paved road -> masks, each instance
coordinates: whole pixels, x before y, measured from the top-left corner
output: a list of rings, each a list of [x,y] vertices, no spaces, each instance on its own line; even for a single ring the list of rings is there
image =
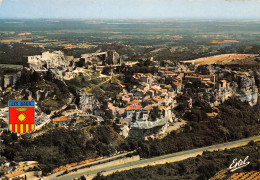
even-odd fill
[[[260,141],[260,136],[257,136],[253,137],[240,140],[230,142],[211,146],[185,151],[165,155],[156,157],[133,162],[121,165],[119,165],[102,169],[92,171],[87,169],[84,173],[80,173],[74,172],[73,174],[69,174],[56,179],[66,180],[70,180],[87,174],[91,174],[92,177],[101,171],[105,171],[105,175],[110,174],[114,172],[119,171],[141,167],[147,166],[148,165],[163,164],[167,162],[173,162],[183,160],[189,158],[184,156],[187,156],[194,157],[199,154],[202,154],[204,150],[205,151],[210,151],[219,150],[227,148],[232,148],[241,146],[245,145],[252,140],[256,141]],[[186,158],[181,158],[184,157]]]
[[[98,160],[84,164],[79,165],[66,169],[68,170],[72,170],[74,169],[84,167],[82,166],[92,165],[105,162],[111,160],[124,156],[130,153],[134,153],[136,151],[130,151],[132,152],[128,152],[120,154],[110,157],[99,160]],[[43,178],[46,180],[48,180],[59,179],[55,177],[63,173],[66,170],[62,170],[58,172],[57,172],[46,177]]]

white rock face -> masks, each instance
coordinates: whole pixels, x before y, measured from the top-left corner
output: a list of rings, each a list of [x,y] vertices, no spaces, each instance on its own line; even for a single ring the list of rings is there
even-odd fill
[[[129,134],[129,130],[130,130],[128,126],[126,125],[125,125],[121,128],[122,132],[121,130],[120,135],[124,136],[124,138],[127,138]]]
[[[250,106],[253,106],[257,104],[258,100],[258,89],[255,83],[255,81],[254,77],[244,76],[241,80],[240,84],[240,88],[236,91],[236,95],[241,101],[245,102],[245,101],[249,103]]]
[[[239,99],[244,102],[245,102],[245,101],[249,103],[250,106],[253,106],[257,104],[258,100],[258,89],[256,86],[255,89],[251,91],[247,91],[243,92],[243,91],[239,93],[236,94]]]

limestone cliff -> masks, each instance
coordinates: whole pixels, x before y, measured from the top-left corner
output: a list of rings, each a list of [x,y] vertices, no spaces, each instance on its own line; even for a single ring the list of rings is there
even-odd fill
[[[238,88],[236,91],[235,96],[237,96],[240,100],[244,102],[245,101],[249,103],[252,106],[256,105],[258,100],[258,89],[255,78],[252,74],[246,73],[244,74],[239,76],[238,79]]]

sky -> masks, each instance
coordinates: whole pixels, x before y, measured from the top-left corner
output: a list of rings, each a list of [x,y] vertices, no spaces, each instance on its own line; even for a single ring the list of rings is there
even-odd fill
[[[27,18],[29,19],[40,18],[54,19],[59,18],[68,19],[72,18],[91,19],[163,19],[169,18],[184,19],[255,19],[260,20],[260,0],[0,0],[0,18]]]

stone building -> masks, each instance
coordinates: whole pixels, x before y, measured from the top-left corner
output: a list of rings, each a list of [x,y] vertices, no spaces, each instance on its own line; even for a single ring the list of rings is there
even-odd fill
[[[43,52],[42,55],[28,56],[24,57],[23,60],[23,66],[32,69],[36,70],[40,70],[52,68],[61,67],[66,67],[70,64],[69,63],[66,59],[63,52],[59,51],[55,51],[53,52],[45,51],[47,52]]]
[[[13,76],[11,75],[4,75],[4,88],[6,88],[13,85]]]
[[[97,66],[112,65],[121,65],[122,61],[122,60],[119,55],[116,51],[105,51],[107,52],[95,53],[87,54],[83,54],[81,58],[77,63],[76,61],[76,66],[85,66],[89,63],[99,65]]]
[[[80,94],[79,105],[79,109],[85,112],[93,114],[94,112],[94,110],[100,109],[101,104],[99,102],[95,97],[93,94],[89,93],[81,92]]]

